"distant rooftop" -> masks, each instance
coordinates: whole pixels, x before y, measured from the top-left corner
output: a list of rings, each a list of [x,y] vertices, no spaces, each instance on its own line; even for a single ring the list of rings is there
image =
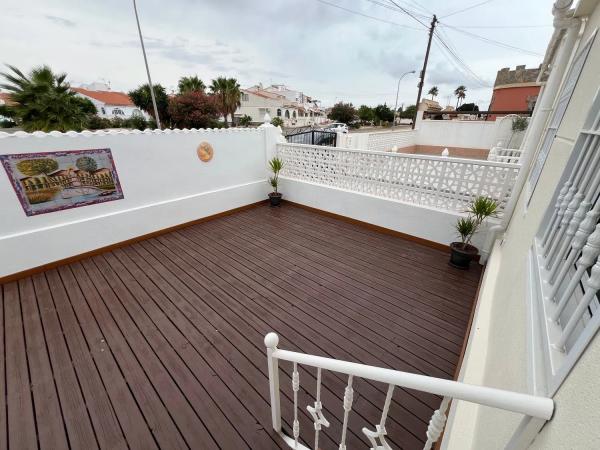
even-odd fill
[[[122,106],[134,106],[134,104],[130,98],[126,93],[114,91],[102,91],[90,90],[83,88],[72,88],[72,90],[81,94],[99,101],[109,105]]]

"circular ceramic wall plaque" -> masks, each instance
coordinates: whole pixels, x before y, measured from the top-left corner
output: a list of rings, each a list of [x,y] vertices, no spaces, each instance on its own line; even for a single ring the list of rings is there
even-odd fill
[[[197,154],[200,160],[204,162],[207,162],[211,160],[214,152],[212,146],[207,142],[202,142],[197,148]]]

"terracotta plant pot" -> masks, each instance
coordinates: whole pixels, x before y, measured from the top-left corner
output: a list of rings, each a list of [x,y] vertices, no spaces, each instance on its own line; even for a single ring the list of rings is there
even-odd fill
[[[272,192],[268,194],[270,201],[270,206],[274,207],[276,206],[280,206],[282,195],[283,194],[279,193]]]
[[[454,267],[460,269],[464,270],[468,270],[470,266],[471,261],[477,256],[478,252],[477,248],[469,244],[464,244],[461,242],[453,242],[450,244],[451,254],[449,264]]]

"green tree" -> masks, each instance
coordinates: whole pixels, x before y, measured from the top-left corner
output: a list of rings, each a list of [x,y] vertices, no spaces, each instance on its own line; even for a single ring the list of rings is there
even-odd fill
[[[252,121],[252,118],[248,115],[244,115],[240,118],[239,123],[239,125],[246,127],[250,125]]]
[[[283,120],[281,117],[274,117],[273,119],[272,117],[271,123],[272,125],[281,127],[282,126],[284,125],[284,121]]]
[[[49,158],[38,158],[32,159],[22,160],[18,162],[16,166],[19,171],[25,175],[29,176],[46,175],[53,172],[59,168],[58,163],[56,160]]]
[[[358,110],[358,116],[361,121],[366,122],[372,122],[375,118],[374,112],[372,108],[366,105],[361,105]]]
[[[403,110],[399,114],[401,118],[414,119],[416,111],[416,106],[414,105],[410,105]]]
[[[128,94],[132,101],[136,106],[149,114],[153,118],[156,120],[153,105],[149,85],[147,84],[143,84],[136,89],[128,92]],[[158,112],[161,123],[166,124],[170,123],[169,108],[169,99],[165,89],[161,84],[154,84],[153,89],[156,100]]]
[[[428,95],[432,95],[431,96],[432,101],[439,93],[438,87],[437,86],[433,86],[428,92]]]
[[[467,89],[464,85],[460,85],[455,89],[454,93],[457,97],[457,109],[459,105],[466,97],[466,93]]]
[[[77,168],[83,171],[90,172],[94,172],[97,168],[97,164],[95,160],[91,157],[87,156],[84,156],[77,159],[75,164]]]
[[[11,118],[22,125],[25,131],[64,131],[74,130],[79,131],[86,127],[90,116],[96,113],[95,107],[89,100],[81,98],[72,90],[67,82],[65,73],[56,74],[47,66],[36,67],[27,75],[14,66],[8,64],[9,72],[0,73],[7,82],[0,84],[0,87],[8,91],[14,104],[4,106],[0,112],[3,115]]]
[[[220,113],[224,116],[225,122],[227,124],[228,115],[231,115],[232,126],[235,112],[241,104],[241,89],[239,84],[235,78],[218,77],[211,82],[210,90],[216,99],[216,103]]]
[[[374,113],[376,120],[384,122],[392,122],[394,118],[394,112],[384,103],[383,105],[379,105],[374,108]]]
[[[188,76],[180,78],[178,84],[179,94],[181,94],[192,91],[199,91],[204,92],[206,87],[202,80],[198,76],[194,75],[195,76]]]
[[[175,126],[179,128],[209,128],[217,126],[219,110],[214,97],[198,91],[193,91],[178,95],[171,99],[169,109],[172,120]]]
[[[353,107],[352,103],[348,103],[338,102],[332,108],[329,114],[328,113],[328,118],[333,120],[339,122],[347,124],[355,120],[357,113],[356,109]]]

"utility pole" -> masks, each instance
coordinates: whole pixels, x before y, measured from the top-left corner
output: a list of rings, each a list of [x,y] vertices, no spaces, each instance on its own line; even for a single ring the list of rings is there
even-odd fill
[[[149,88],[153,105],[155,115],[155,119],[156,123],[158,129],[161,129],[161,126],[158,111],[155,95],[151,78],[143,39],[139,20],[136,3],[136,0],[133,0],[133,4],[141,45],[147,73]]]
[[[421,98],[424,82],[428,61],[432,39],[437,19],[436,15],[434,15],[430,25],[428,42],[422,70],[420,74],[420,80],[418,86],[418,95],[417,95],[415,115],[413,121],[412,128],[415,129],[416,120],[418,113],[418,109]]]

